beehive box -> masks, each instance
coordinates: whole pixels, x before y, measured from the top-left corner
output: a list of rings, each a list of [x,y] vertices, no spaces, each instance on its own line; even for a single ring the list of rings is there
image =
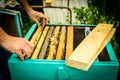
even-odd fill
[[[22,28],[23,25],[21,19],[21,15],[19,11],[12,10],[6,9],[0,9],[0,22],[2,23],[4,31],[8,34],[13,36],[17,36],[22,37],[23,36],[22,31],[23,26]]]
[[[51,60],[52,59],[47,59],[47,57],[45,54],[45,57],[41,59],[42,58],[39,58],[35,59],[31,57],[33,59],[28,59],[24,61],[22,61],[18,58],[16,54],[13,54],[11,58],[8,63],[9,63],[9,67],[12,79],[13,80],[115,80],[117,79],[117,75],[119,66],[117,59],[115,55],[115,53],[110,42],[109,41],[104,49],[98,57],[94,62],[88,71],[84,71],[79,69],[71,68],[73,67],[66,66],[65,61],[65,56],[61,59],[63,60],[58,60],[54,58]],[[50,24],[46,26],[54,27],[58,26],[62,27],[67,26],[65,27],[72,26],[74,27],[74,50],[78,44],[85,38],[85,35],[89,33],[89,30],[92,30],[95,25],[87,25],[83,24],[71,25],[62,25]],[[33,35],[37,29],[37,27],[35,23],[28,32],[25,37],[26,39],[30,40]],[[45,53],[47,54],[48,52]],[[85,31],[86,30],[88,31]]]

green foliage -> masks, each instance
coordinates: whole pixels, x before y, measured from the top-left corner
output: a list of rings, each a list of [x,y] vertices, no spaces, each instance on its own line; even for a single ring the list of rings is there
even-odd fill
[[[108,15],[105,14],[109,14],[105,12],[107,11],[105,10],[100,10],[104,12],[103,13],[98,10],[100,9],[96,8],[98,7],[92,6],[88,8],[81,7],[79,8],[73,7],[73,11],[76,15],[75,19],[76,18],[79,22],[80,21],[81,24],[91,24],[106,23],[110,23],[114,24],[117,20],[116,21],[116,16],[113,15],[113,13],[108,13],[110,14]],[[119,38],[116,37],[119,36],[120,36],[119,33],[120,35],[119,31],[120,33],[120,30],[117,30],[116,33],[115,37],[114,35],[111,41],[112,44],[116,54],[119,55],[120,55],[119,42],[120,41]],[[102,6],[104,9],[105,7]],[[103,4],[105,5],[104,2]],[[101,6],[99,7],[101,8]]]
[[[70,24],[70,13],[67,13],[66,19],[66,23],[69,24]]]
[[[23,35],[25,35],[33,24],[35,23],[30,19],[28,15],[24,14],[22,14],[23,27]]]
[[[108,21],[111,17],[112,16],[113,18],[113,15],[115,20],[120,20],[120,0],[91,0],[91,4],[88,6],[93,6],[97,7],[98,10],[101,15],[106,16],[106,17]]]
[[[101,15],[96,7],[92,7],[86,8],[82,7],[78,8],[74,7],[73,8],[72,7],[73,11],[76,15],[76,19],[79,21],[81,22],[79,23],[86,24],[97,24],[103,22],[101,23],[113,22],[111,21],[115,18],[113,17],[108,20],[110,21],[108,21],[106,16]]]
[[[111,21],[109,22],[117,23],[115,22],[119,23],[119,25],[115,25],[116,28],[117,26],[116,31],[116,32],[114,36],[111,41],[112,44],[116,54],[117,54],[117,55],[120,61],[120,45],[119,47],[120,43],[120,38],[119,40],[120,36],[120,0],[88,0],[92,2],[91,3],[89,6],[95,6],[98,10],[100,14],[106,17],[106,19],[107,23],[110,19]]]

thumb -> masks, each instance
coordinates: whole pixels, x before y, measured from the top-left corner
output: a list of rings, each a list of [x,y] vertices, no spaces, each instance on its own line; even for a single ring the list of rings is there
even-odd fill
[[[18,50],[16,53],[21,60],[23,61],[24,59],[24,54],[22,54],[21,50]]]
[[[40,24],[38,20],[36,19],[34,19],[34,21],[39,27],[40,25]]]

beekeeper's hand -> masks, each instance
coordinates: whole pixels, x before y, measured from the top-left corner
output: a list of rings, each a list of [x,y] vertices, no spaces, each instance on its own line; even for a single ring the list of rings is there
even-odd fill
[[[34,10],[31,10],[27,12],[30,18],[31,18],[39,27],[40,25],[39,19],[41,19],[42,23],[42,26],[46,26],[44,25],[48,23],[48,17],[42,13]]]
[[[26,40],[23,38],[15,37],[8,35],[0,28],[0,46],[1,46],[5,49],[13,53],[16,53],[21,60],[23,60],[30,57],[33,49],[34,47],[34,45],[30,42]]]
[[[48,17],[42,13],[37,11],[33,10],[29,4],[28,4],[27,0],[17,0],[21,5],[23,8],[27,13],[32,20],[39,26],[40,26],[40,24],[38,20],[39,19],[41,19],[42,23],[42,27],[43,26],[48,22]]]

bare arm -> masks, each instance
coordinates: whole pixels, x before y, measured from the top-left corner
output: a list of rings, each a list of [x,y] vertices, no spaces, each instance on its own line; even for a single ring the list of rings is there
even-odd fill
[[[33,10],[28,3],[27,0],[16,0],[19,2],[26,12],[29,12]]]
[[[5,49],[13,53],[16,53],[21,60],[24,60],[24,58],[29,58],[31,54],[34,47],[34,45],[28,41],[23,38],[20,38],[8,35],[2,28],[2,26],[0,26],[0,46],[1,46]],[[40,24],[38,20],[40,17],[42,19],[42,23],[43,27],[48,21],[48,17],[45,15],[44,15],[40,12],[34,11],[29,5],[26,0],[17,0],[22,6],[25,10],[31,19],[36,22],[39,27]],[[26,54],[21,54],[24,52]]]
[[[13,53],[16,53],[21,60],[24,60],[24,58],[29,58],[31,55],[34,45],[28,41],[23,38],[14,37],[9,35],[0,27],[0,46],[1,46],[5,49]],[[27,54],[22,54],[23,52]]]
[[[40,26],[40,24],[38,20],[40,17],[42,20],[42,26],[44,26],[48,21],[48,17],[42,13],[37,11],[33,10],[28,3],[27,0],[17,0],[22,6],[32,20],[39,26]]]

